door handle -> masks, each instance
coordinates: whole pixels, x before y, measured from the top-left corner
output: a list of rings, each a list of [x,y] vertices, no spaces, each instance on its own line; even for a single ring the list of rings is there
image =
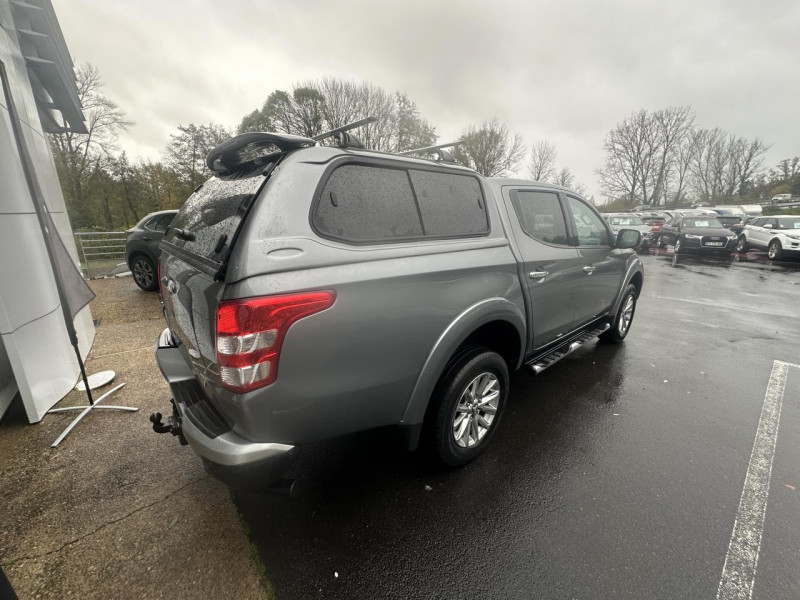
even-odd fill
[[[592,273],[597,269],[593,266],[584,266],[583,269],[587,274],[588,275],[592,275]]]
[[[529,277],[530,279],[534,279],[543,280],[549,276],[549,272],[545,271],[533,271],[529,273]]]
[[[147,236],[142,236],[141,239],[145,241],[150,241],[151,239],[151,237]]]

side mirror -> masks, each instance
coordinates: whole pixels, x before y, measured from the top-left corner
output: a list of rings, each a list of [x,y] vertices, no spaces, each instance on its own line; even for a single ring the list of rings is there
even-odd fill
[[[616,242],[616,247],[623,249],[634,248],[640,246],[642,239],[642,235],[639,231],[631,229],[622,229],[617,233]]]

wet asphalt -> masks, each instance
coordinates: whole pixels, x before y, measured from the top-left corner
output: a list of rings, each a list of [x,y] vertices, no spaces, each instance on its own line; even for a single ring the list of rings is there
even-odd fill
[[[672,251],[655,250],[643,257],[647,276],[630,335],[622,346],[591,343],[536,377],[522,370],[513,376],[511,400],[494,441],[477,461],[456,471],[433,468],[423,454],[399,452],[390,431],[370,432],[307,447],[290,473],[297,481],[293,499],[261,493],[238,493],[234,496],[278,598],[715,598],[774,359],[800,364],[800,261],[770,263],[762,252],[723,258],[687,255],[674,259]],[[753,598],[800,598],[800,369],[790,369],[785,389]]]

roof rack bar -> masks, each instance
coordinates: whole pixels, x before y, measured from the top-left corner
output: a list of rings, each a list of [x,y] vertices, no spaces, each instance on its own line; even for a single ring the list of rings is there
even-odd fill
[[[318,141],[331,137],[337,134],[345,132],[377,121],[378,119],[373,116],[365,118],[317,135],[312,137],[313,140]]]
[[[423,153],[433,153],[443,149],[457,146],[462,144],[464,142],[453,142],[444,144],[425,147],[409,150],[398,153],[400,155],[409,155]]]

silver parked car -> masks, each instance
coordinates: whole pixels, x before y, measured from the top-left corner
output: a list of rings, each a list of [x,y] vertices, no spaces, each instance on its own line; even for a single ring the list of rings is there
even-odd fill
[[[654,245],[654,241],[651,226],[647,225],[639,215],[627,213],[603,213],[602,216],[608,223],[614,233],[622,229],[633,229],[640,232],[642,237],[641,248],[647,249]]]
[[[596,337],[620,343],[630,331],[644,277],[642,264],[634,251],[642,236],[624,228],[616,236],[588,202],[564,188],[522,180],[484,178],[471,170],[446,162],[368,151],[350,134],[337,134],[338,147],[316,145],[316,140],[289,135],[251,133],[237,136],[210,152],[207,163],[216,175],[195,191],[179,212],[161,244],[161,288],[167,325],[156,344],[156,360],[173,393],[171,416],[151,415],[155,431],[175,435],[201,456],[208,471],[231,487],[258,487],[278,479],[301,445],[369,428],[397,425],[413,450],[424,437],[442,464],[461,465],[480,455],[497,430],[509,397],[509,371],[525,366],[538,373]]]

